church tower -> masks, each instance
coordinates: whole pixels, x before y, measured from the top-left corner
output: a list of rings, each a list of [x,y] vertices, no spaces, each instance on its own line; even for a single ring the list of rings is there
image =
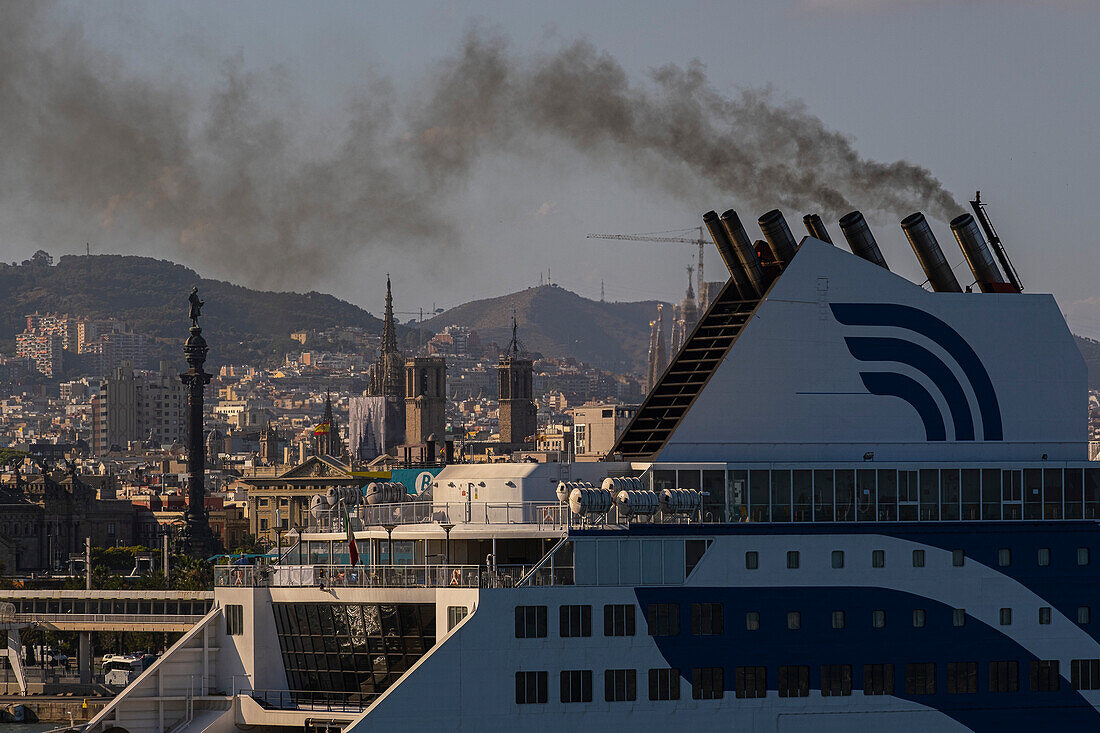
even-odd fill
[[[392,400],[402,400],[406,396],[403,375],[405,360],[397,346],[390,277],[387,275],[384,322],[381,345],[377,359],[371,367],[368,394],[374,396],[382,396]]]
[[[517,444],[532,443],[537,430],[537,415],[533,397],[533,363],[531,359],[521,355],[517,334],[517,321],[513,313],[513,335],[507,349],[500,359],[497,367],[499,379],[499,432],[501,442],[505,444]]]
[[[443,445],[446,439],[446,366],[443,357],[410,357],[405,363],[405,443],[410,445],[425,444],[431,438],[438,445]]]
[[[342,448],[339,433],[339,428],[333,414],[330,396],[326,393],[325,409],[321,423],[314,430],[315,444],[315,452],[319,455],[339,456]]]

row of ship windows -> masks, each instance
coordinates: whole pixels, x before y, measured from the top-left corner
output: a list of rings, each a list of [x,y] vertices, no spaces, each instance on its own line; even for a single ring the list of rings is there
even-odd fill
[[[680,605],[676,603],[650,603],[646,609],[647,633],[651,636],[676,636],[680,634],[681,620]],[[690,630],[692,635],[720,635],[724,633],[724,606],[720,603],[690,603]],[[560,638],[587,637],[592,636],[592,608],[588,605],[561,605],[559,609],[559,634]],[[515,638],[546,638],[548,634],[547,606],[515,606]],[[610,604],[604,606],[603,636],[632,636],[636,635],[635,606],[627,604]],[[756,631],[761,630],[761,616],[759,612],[751,611],[745,613],[745,630]],[[830,613],[832,629],[847,629],[847,613],[843,610],[835,610]],[[786,629],[799,631],[802,627],[802,611],[791,611],[786,614]],[[912,627],[925,628],[928,620],[927,609],[912,609]],[[885,628],[887,621],[885,610],[871,610],[871,628]],[[965,609],[952,609],[951,622],[954,627],[965,627],[967,614]],[[1079,606],[1077,610],[1077,624],[1091,624],[1091,606]],[[1049,625],[1052,621],[1052,607],[1038,607],[1038,625]],[[1008,626],[1013,624],[1013,608],[999,608],[999,625]]]
[[[702,471],[686,471],[654,470],[654,490],[674,487],[700,489],[711,497],[712,512],[728,485],[733,520],[788,522],[903,521],[930,521],[1100,518],[1100,469],[1062,468],[994,469],[828,469],[730,470],[725,481],[721,471]]]
[[[1052,561],[1052,553],[1050,548],[1038,548],[1036,552],[1036,564],[1041,567],[1051,566]],[[886,550],[877,549],[871,551],[871,568],[882,568],[886,566]],[[788,569],[799,569],[801,565],[801,552],[796,549],[786,552],[786,565]],[[1076,552],[1076,566],[1088,566],[1092,557],[1089,547],[1077,547]],[[997,552],[997,566],[1007,567],[1012,565],[1012,550],[1008,548],[1000,548]],[[745,568],[749,570],[759,570],[759,552],[748,550],[745,554]],[[840,569],[845,567],[845,550],[832,550],[831,555],[831,568]],[[925,567],[926,559],[925,550],[912,550],[912,567]],[[961,549],[952,550],[952,566],[964,567],[966,558],[965,551]]]
[[[937,694],[939,682],[946,681],[946,694],[973,694],[979,691],[979,663],[974,661],[946,663],[946,680],[940,680],[936,663],[925,662],[904,664],[904,693],[912,697]],[[559,675],[559,702],[564,703],[587,703],[593,700],[593,672],[589,670],[562,670]],[[724,697],[726,669],[720,667],[698,667],[691,670],[692,700],[718,699]],[[520,671],[515,674],[516,704],[544,704],[548,702],[548,671]],[[734,693],[737,698],[764,698],[768,689],[768,668],[764,666],[739,666],[734,668]],[[604,671],[604,702],[633,701],[637,699],[636,669],[610,669]],[[776,689],[779,697],[808,697],[810,690],[810,667],[803,665],[778,666]],[[1014,660],[988,662],[985,689],[992,693],[1019,692],[1019,662]],[[820,688],[822,696],[848,696],[853,694],[853,665],[840,664],[820,666]],[[864,664],[862,668],[863,695],[895,695],[895,664]],[[648,669],[648,700],[680,700],[680,670],[675,668]],[[1029,664],[1029,688],[1031,692],[1058,692],[1061,686],[1059,660],[1031,660]],[[1071,659],[1071,684],[1074,690],[1100,690],[1100,659]]]

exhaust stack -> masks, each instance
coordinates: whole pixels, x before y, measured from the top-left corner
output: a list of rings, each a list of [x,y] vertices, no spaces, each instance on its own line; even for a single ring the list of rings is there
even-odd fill
[[[758,223],[765,237],[781,266],[785,268],[793,258],[797,249],[796,243],[783,215],[777,208],[766,213],[758,219]]]
[[[917,211],[901,221],[901,226],[915,253],[932,287],[935,292],[963,292],[923,214]]]
[[[769,284],[769,279],[761,265],[761,261],[752,245],[738,216],[732,208],[722,214],[721,221],[733,245],[742,268],[752,283],[758,295],[763,295]]]
[[[825,227],[821,217],[817,214],[808,214],[803,217],[803,221],[810,236],[830,244],[834,244]]]
[[[715,211],[711,210],[703,214],[703,220],[718,250],[720,256],[728,269],[741,298],[746,299],[760,295],[755,290],[753,284],[744,271],[726,229]]]
[[[964,213],[951,221],[950,226],[978,285],[983,293],[998,292],[1015,292],[1015,288],[1009,286],[1005,282],[981,233],[973,217],[969,214]]]
[[[885,269],[890,270],[873,235],[860,211],[853,211],[841,218],[839,222],[843,234],[854,254]]]

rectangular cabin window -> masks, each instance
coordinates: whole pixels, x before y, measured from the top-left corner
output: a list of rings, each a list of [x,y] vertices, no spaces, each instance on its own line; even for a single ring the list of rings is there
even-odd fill
[[[592,670],[562,670],[560,674],[560,702],[565,703],[587,703],[592,701]]]
[[[679,604],[673,603],[652,603],[647,605],[647,620],[648,632],[650,636],[677,636],[680,632],[680,613]]]
[[[680,700],[680,669],[672,668],[649,669],[649,700]]]
[[[793,611],[787,613],[787,626],[788,630],[801,630],[801,613],[797,611]]]
[[[1001,608],[999,612],[999,623],[1004,626],[1011,625],[1012,621],[1012,608]]]
[[[1051,625],[1051,614],[1052,610],[1051,607],[1039,607],[1039,625]]]
[[[842,569],[844,566],[844,550],[833,550],[831,556],[831,567],[834,569]]]
[[[1011,548],[1000,548],[998,551],[998,565],[1001,567],[1007,567],[1011,565]]]
[[[735,668],[735,698],[762,698],[766,696],[766,668],[762,666],[741,666]]]
[[[845,628],[845,612],[842,610],[836,610],[832,612],[832,629],[841,629]]]
[[[746,612],[746,630],[751,631],[757,631],[760,627],[760,616],[759,612]]]
[[[706,668],[692,668],[692,698],[697,700],[706,699],[721,699],[724,695],[724,678],[723,667],[708,667]]]
[[[1060,685],[1059,660],[1031,660],[1030,665],[1030,688],[1032,692],[1058,692]]]
[[[1071,683],[1074,690],[1093,690],[1100,689],[1100,659],[1075,659],[1071,661]]]
[[[636,700],[636,669],[612,669],[605,671],[605,702],[620,702]]]
[[[692,635],[721,635],[723,631],[723,607],[721,603],[691,603],[691,627]]]
[[[894,668],[892,664],[864,664],[863,669],[863,687],[864,695],[894,695]]]
[[[728,521],[727,510],[726,472],[722,470],[702,470],[702,506],[704,514],[704,521]]]
[[[1051,552],[1049,548],[1039,548],[1037,552],[1037,562],[1038,566],[1043,567],[1049,566],[1051,563]]]
[[[799,569],[800,557],[799,551],[788,551],[786,555],[787,559],[787,569]]]
[[[452,629],[463,619],[468,615],[468,608],[465,606],[448,606],[447,610],[448,614],[448,630]]]
[[[747,551],[745,554],[745,567],[749,570],[755,570],[759,568],[759,556],[757,551]]]
[[[1091,610],[1089,606],[1080,606],[1077,610],[1077,623],[1082,625],[1090,623],[1091,619]]]
[[[885,610],[873,610],[872,615],[872,627],[878,629],[885,627]]]
[[[585,637],[591,637],[591,605],[561,605],[559,609],[559,634],[562,638]]]
[[[926,613],[925,609],[913,609],[913,624],[914,628],[923,628],[926,623]]]
[[[919,517],[919,505],[920,493],[918,475],[918,471],[898,471],[898,493],[899,508],[898,520],[903,521],[917,521]]]
[[[1083,470],[1083,481],[1084,515],[1085,519],[1095,519],[1100,518],[1100,468],[1089,468]]]
[[[952,614],[952,625],[956,627],[961,627],[965,626],[966,613],[964,609],[953,609]]]
[[[913,567],[925,567],[925,550],[912,550],[912,563]]]
[[[728,471],[728,485],[730,493],[729,505],[731,521],[746,521],[749,515],[748,509],[749,505],[748,486],[748,471],[738,469]]]
[[[243,610],[243,605],[230,604],[225,606],[226,630],[226,634],[230,636],[243,635],[244,631]]]
[[[1089,564],[1090,560],[1090,550],[1086,547],[1079,547],[1077,550],[1077,566],[1085,566]]]
[[[610,604],[604,606],[604,636],[635,636],[635,606],[628,604]]]
[[[521,671],[515,673],[516,704],[545,704],[547,700],[548,675],[547,671]]]
[[[872,568],[885,568],[885,550],[872,550]]]
[[[809,666],[804,666],[787,665],[778,667],[778,697],[807,697],[809,693]]]
[[[930,695],[936,693],[936,665],[932,663],[910,663],[905,665],[905,689],[907,695]]]
[[[1020,662],[1013,659],[1009,661],[989,661],[989,692],[1018,692],[1020,688]]]
[[[852,694],[852,669],[850,665],[822,665],[821,670],[821,696],[848,696]]]
[[[972,694],[977,692],[977,662],[949,662],[947,666],[947,694]]]
[[[547,634],[547,606],[515,606],[515,638],[545,638]]]
[[[963,567],[965,564],[965,550],[959,549],[952,550],[952,565],[955,567]]]

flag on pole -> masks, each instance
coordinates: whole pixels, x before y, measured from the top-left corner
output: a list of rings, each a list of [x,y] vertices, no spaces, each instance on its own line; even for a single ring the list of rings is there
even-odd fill
[[[313,435],[321,435],[326,434],[330,432],[330,424],[327,422],[322,422],[314,428]]]
[[[359,554],[356,541],[354,537],[351,520],[345,505],[344,511],[350,562],[352,566],[359,564]]]

